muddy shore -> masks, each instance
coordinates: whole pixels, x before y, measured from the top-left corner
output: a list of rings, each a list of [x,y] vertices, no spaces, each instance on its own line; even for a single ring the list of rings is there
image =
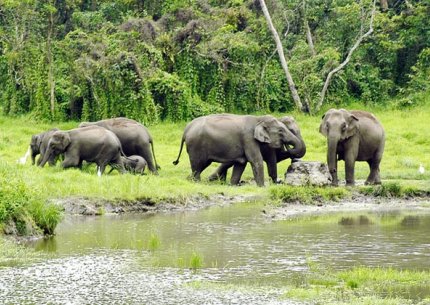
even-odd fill
[[[72,215],[85,215],[92,216],[110,214],[133,213],[151,213],[149,214],[161,213],[191,211],[206,208],[213,206],[225,206],[236,203],[258,201],[264,201],[268,199],[256,196],[227,196],[219,194],[209,197],[197,195],[183,200],[179,203],[175,202],[164,201],[156,203],[150,199],[145,199],[129,201],[108,201],[100,199],[81,197],[66,198],[54,200],[55,203],[61,205],[64,209],[64,213]],[[276,204],[269,202],[262,208],[262,213],[270,219],[277,220],[282,220],[303,215],[309,215],[351,211],[370,211],[409,210],[430,212],[430,197],[398,198],[382,198],[358,194],[350,198],[337,201],[321,201],[314,204],[302,204],[297,202]]]

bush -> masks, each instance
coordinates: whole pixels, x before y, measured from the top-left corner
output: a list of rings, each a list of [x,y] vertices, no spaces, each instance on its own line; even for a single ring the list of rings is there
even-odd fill
[[[0,225],[6,233],[12,234],[27,235],[36,234],[41,231],[44,234],[53,234],[55,229],[61,218],[61,210],[55,205],[47,203],[26,185],[24,180],[17,174],[11,166],[4,164],[0,164]]]
[[[284,202],[298,202],[308,204],[314,204],[319,203],[323,201],[337,201],[341,199],[346,198],[351,196],[351,192],[347,189],[343,188],[325,188],[308,186],[304,187],[282,186],[278,186],[270,189],[270,194],[271,198],[276,200],[280,200]]]

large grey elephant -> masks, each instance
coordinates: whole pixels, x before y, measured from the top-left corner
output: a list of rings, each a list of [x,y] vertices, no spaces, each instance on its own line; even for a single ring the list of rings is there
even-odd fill
[[[40,165],[46,151],[49,140],[54,133],[59,130],[58,128],[54,128],[44,132],[40,133],[32,136],[30,143],[30,152],[32,163],[33,166],[35,163],[35,159],[40,153],[40,156],[37,161],[37,165]],[[49,159],[48,162],[51,166],[56,164],[55,163],[55,158],[51,159]]]
[[[328,150],[327,153],[327,161],[332,180],[333,185],[338,185],[337,166],[337,160],[345,160],[345,173],[347,185],[354,185],[354,169],[356,161],[365,161],[369,164],[370,172],[365,184],[380,184],[381,182],[379,166],[382,158],[385,142],[385,135],[383,127],[373,114],[363,111],[348,111],[344,109],[330,109],[323,115],[319,130],[327,139]]]
[[[44,166],[49,159],[60,154],[64,154],[64,160],[62,163],[63,168],[75,167],[82,168],[82,161],[92,162],[96,163],[98,167],[98,176],[102,175],[107,165],[112,165],[118,168],[122,174],[125,172],[121,157],[121,145],[116,135],[112,132],[104,128],[96,126],[87,126],[89,127],[78,128],[67,131],[56,131],[52,136],[48,143],[48,147],[40,166]]]
[[[251,163],[255,180],[258,186],[264,186],[264,174],[262,150],[262,146],[266,145],[273,149],[279,149],[285,145],[292,145],[286,149],[293,155],[298,151],[302,149],[302,142],[295,136],[278,120],[274,117],[269,115],[260,116],[225,114],[215,114],[197,118],[190,122],[185,128],[178,157],[174,164],[178,163],[185,141],[190,161],[193,179],[200,180],[200,174],[205,169],[213,162],[228,163],[234,163],[232,179],[235,182],[241,176],[247,162]]]
[[[83,122],[78,126],[81,127],[95,125],[103,127],[113,132],[117,136],[121,143],[123,150],[126,156],[135,155],[141,156],[146,160],[149,169],[152,173],[157,174],[157,169],[159,169],[155,157],[153,140],[146,127],[134,120],[122,117],[107,119],[94,122]]]
[[[293,117],[289,116],[285,116],[279,119],[287,128],[290,132],[300,140],[301,144],[301,149],[296,149],[293,155],[291,151],[292,150],[288,150],[283,146],[280,148],[275,149],[271,148],[267,145],[261,145],[260,147],[263,158],[267,165],[268,173],[274,183],[278,183],[277,172],[277,163],[278,163],[286,159],[296,159],[301,158],[305,155],[306,151],[306,146],[304,141],[301,135],[300,129],[297,123]],[[218,180],[225,181],[227,175],[228,169],[234,165],[234,163],[223,163],[218,167],[214,173],[209,176],[209,181]],[[241,176],[237,176],[235,177],[231,177],[235,180],[231,180],[231,184],[239,184]]]

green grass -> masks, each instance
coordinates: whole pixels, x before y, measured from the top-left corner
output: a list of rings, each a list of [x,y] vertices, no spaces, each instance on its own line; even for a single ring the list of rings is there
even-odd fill
[[[20,245],[13,241],[4,238],[0,236],[0,268],[5,267],[12,266],[16,266],[30,263],[38,261],[46,258],[46,253],[38,252],[31,248]]]
[[[335,272],[314,267],[309,274],[305,276],[304,283],[297,287],[289,286],[284,296],[286,298],[315,302],[315,304],[386,304],[394,305],[415,304],[427,304],[430,300],[430,275],[429,271],[408,270],[402,270],[390,268],[382,268],[356,267],[345,271]]]
[[[191,172],[187,154],[184,149],[179,165],[175,166],[171,162],[177,158],[181,138],[186,122],[176,123],[165,122],[148,127],[154,139],[156,156],[161,169],[158,177],[150,174],[144,176],[120,175],[116,172],[102,177],[97,177],[94,164],[87,166],[81,171],[77,169],[62,170],[61,166],[39,168],[30,164],[30,160],[24,165],[17,164],[17,160],[25,154],[32,135],[56,127],[66,130],[77,126],[79,122],[53,123],[43,123],[35,121],[29,115],[15,118],[0,116],[0,172],[9,180],[13,180],[14,175],[19,175],[18,184],[22,189],[31,191],[35,202],[64,197],[89,197],[113,200],[131,201],[143,198],[150,198],[152,202],[168,201],[183,204],[192,196],[210,196],[216,194],[223,194],[227,196],[242,195],[259,196],[263,198],[276,198],[288,201],[300,200],[309,203],[319,198],[327,200],[336,200],[350,196],[350,190],[345,188],[293,188],[274,185],[264,188],[257,188],[254,183],[247,183],[241,187],[232,186],[218,182],[206,182],[207,178],[218,164],[214,164],[202,173],[202,182],[194,182],[187,179]],[[428,135],[428,123],[430,119],[430,101],[426,105],[404,110],[370,109],[381,121],[387,133],[386,147],[381,167],[381,174],[384,185],[380,188],[364,188],[362,192],[377,195],[401,196],[421,194],[430,190],[430,139]],[[321,117],[293,113],[300,126],[308,149],[304,161],[326,161],[326,139],[317,132]],[[33,215],[29,218],[44,227],[43,231],[47,233],[54,230],[56,221],[51,220],[58,217],[56,209],[39,203],[29,204],[27,211]],[[367,164],[360,162],[356,162],[356,180],[364,180],[369,172]],[[252,181],[253,175],[249,165],[243,176],[243,181]],[[283,175],[289,164],[289,160],[278,165],[279,176]],[[10,208],[5,212],[5,203],[0,203],[0,223],[5,223],[5,217],[1,218],[1,213],[11,213]],[[343,162],[339,162],[339,177],[343,179]],[[421,163],[426,170],[424,174],[418,173],[418,168]],[[271,184],[266,173],[266,185]],[[48,220],[44,214],[52,214]],[[26,194],[16,195],[25,198]],[[365,107],[350,107],[356,109]]]

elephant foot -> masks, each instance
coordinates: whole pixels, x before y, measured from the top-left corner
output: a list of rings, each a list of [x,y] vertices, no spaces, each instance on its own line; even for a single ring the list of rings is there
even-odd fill
[[[372,181],[366,180],[365,183],[365,185],[380,185],[382,184],[381,181]]]
[[[212,182],[213,181],[224,181],[224,182],[226,181],[226,177],[225,176],[221,176],[216,174],[213,174],[208,177],[208,181]]]

